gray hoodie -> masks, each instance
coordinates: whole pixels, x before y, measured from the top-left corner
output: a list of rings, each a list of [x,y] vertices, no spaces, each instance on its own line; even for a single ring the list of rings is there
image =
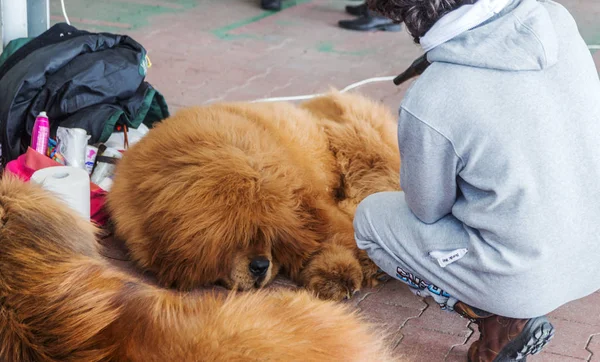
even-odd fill
[[[486,22],[431,50],[427,57],[433,63],[409,90],[401,106],[398,133],[402,160],[401,181],[407,203],[414,214],[424,223],[434,223],[450,213],[461,222],[468,235],[468,240],[446,240],[442,237],[429,240],[417,252],[467,247],[467,255],[438,273],[448,273],[448,280],[440,279],[460,301],[475,304],[482,300],[489,301],[487,310],[512,317],[530,317],[545,314],[567,302],[583,297],[600,289],[600,82],[591,54],[579,33],[575,21],[563,6],[548,0],[514,0],[506,9]]]

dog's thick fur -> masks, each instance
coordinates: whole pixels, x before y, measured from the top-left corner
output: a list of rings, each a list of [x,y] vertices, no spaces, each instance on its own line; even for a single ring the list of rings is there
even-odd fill
[[[379,270],[355,244],[352,220],[357,204],[365,197],[375,192],[399,189],[399,156],[396,138],[396,119],[385,106],[360,96],[333,92],[299,106],[285,103],[230,103],[184,109],[156,126],[138,143],[129,149],[119,163],[108,203],[118,236],[125,241],[133,258],[142,269],[153,272],[161,285],[185,290],[212,283],[222,283],[228,287],[244,289],[264,286],[280,271],[325,299],[338,300],[349,297],[363,286],[375,284]],[[249,270],[249,263],[257,257],[269,259],[270,266],[265,276],[256,277]]]
[[[161,361],[391,361],[379,338],[355,315],[342,306],[313,298],[307,292],[277,291],[262,291],[226,297],[209,294],[185,295],[151,286],[117,269],[99,256],[93,227],[37,186],[5,177],[0,183],[0,360],[9,362],[68,361]]]

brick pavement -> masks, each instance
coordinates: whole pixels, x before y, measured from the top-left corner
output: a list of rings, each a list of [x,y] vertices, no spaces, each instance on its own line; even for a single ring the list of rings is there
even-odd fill
[[[286,11],[275,14],[262,11],[256,7],[258,0],[107,0],[100,2],[93,0],[67,0],[68,10],[74,25],[92,30],[103,30],[130,34],[148,49],[153,65],[149,73],[149,81],[164,93],[172,109],[220,100],[248,100],[270,96],[285,96],[325,91],[330,85],[340,88],[356,81],[375,76],[395,75],[421,53],[405,33],[357,33],[342,30],[336,27],[337,20],[348,17],[343,13],[343,6],[349,3],[339,0],[308,0],[286,1]],[[465,361],[467,346],[479,336],[475,327],[456,315],[441,312],[431,300],[422,300],[414,296],[399,282],[391,281],[377,288],[362,292],[350,302],[372,321],[380,323],[390,331],[389,342],[397,354],[414,361]],[[557,328],[556,337],[543,353],[528,360],[552,362],[600,361],[600,292],[565,306],[551,314],[550,318]],[[572,11],[587,42],[600,45],[600,2],[589,0],[562,0],[563,4]],[[388,82],[363,86],[360,91],[382,101],[395,109],[408,85],[397,87]],[[52,21],[61,20],[57,1],[52,1]],[[600,51],[594,57],[600,72]],[[289,286],[285,281],[278,281],[278,285]]]

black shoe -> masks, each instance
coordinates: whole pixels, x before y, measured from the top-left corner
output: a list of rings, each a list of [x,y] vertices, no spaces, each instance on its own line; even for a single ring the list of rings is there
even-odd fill
[[[363,15],[356,19],[352,20],[342,20],[338,22],[339,26],[346,29],[360,31],[374,31],[378,30],[389,31],[401,31],[401,25],[395,23],[388,18],[374,15],[370,12],[365,15]]]
[[[358,16],[367,15],[368,11],[368,8],[366,3],[364,3],[360,5],[347,5],[345,9],[347,13],[351,15]]]
[[[281,0],[261,0],[261,8],[265,10],[276,11],[277,11],[281,10],[282,6]]]

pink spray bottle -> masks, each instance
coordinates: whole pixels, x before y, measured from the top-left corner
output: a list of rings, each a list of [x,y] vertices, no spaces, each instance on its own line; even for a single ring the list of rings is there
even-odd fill
[[[46,112],[40,112],[36,118],[32,132],[31,147],[38,152],[46,156],[47,152],[48,144],[50,128],[49,120],[47,116]]]

